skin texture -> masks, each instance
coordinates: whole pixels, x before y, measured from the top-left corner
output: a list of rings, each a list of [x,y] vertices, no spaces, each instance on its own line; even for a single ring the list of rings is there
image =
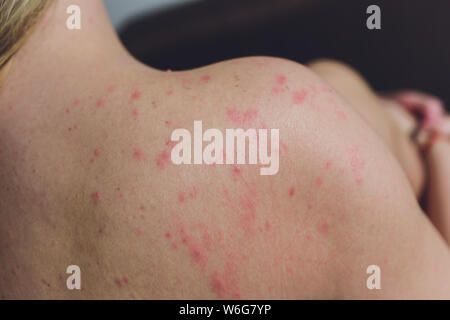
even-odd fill
[[[163,72],[143,66],[128,56],[117,41],[100,1],[80,1],[85,19],[82,31],[73,32],[64,28],[66,0],[53,6],[9,67],[0,94],[1,165],[0,170],[0,298],[137,298],[242,299],[265,298],[288,299],[307,298],[450,298],[450,263],[449,248],[420,209],[414,193],[415,176],[403,169],[407,166],[392,150],[405,141],[389,133],[391,129],[366,120],[324,72],[281,59],[261,57],[238,59],[184,72]],[[280,170],[275,176],[259,176],[259,166],[208,165],[176,166],[170,162],[170,134],[175,127],[192,130],[193,120],[202,120],[205,127],[214,128],[255,127],[280,129]],[[65,269],[73,263],[81,267],[82,290],[67,291]],[[368,290],[366,268],[374,263],[382,269],[382,290]]]

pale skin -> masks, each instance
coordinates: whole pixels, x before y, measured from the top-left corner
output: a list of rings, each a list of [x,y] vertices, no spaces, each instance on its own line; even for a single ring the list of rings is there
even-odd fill
[[[26,43],[3,72],[0,99],[1,160],[0,173],[0,298],[54,298],[257,299],[450,298],[450,252],[447,244],[449,216],[445,208],[445,186],[438,187],[439,203],[431,222],[421,209],[416,198],[425,182],[424,165],[415,147],[374,93],[347,68],[333,62],[321,61],[306,67],[287,60],[260,57],[238,59],[184,72],[164,72],[139,64],[121,47],[100,1],[79,0],[83,15],[83,28],[77,32],[65,29],[65,8],[73,3],[64,0],[51,7]],[[280,170],[275,176],[259,176],[259,165],[174,166],[170,161],[170,133],[177,127],[192,129],[194,120],[202,120],[204,126],[223,129],[241,126],[280,128]],[[443,141],[429,156],[429,162],[438,162],[430,179],[445,184],[449,169],[441,154],[448,155],[448,146]],[[65,269],[72,263],[81,267],[83,290],[67,290]],[[366,268],[378,264],[382,273],[382,290],[368,290]]]

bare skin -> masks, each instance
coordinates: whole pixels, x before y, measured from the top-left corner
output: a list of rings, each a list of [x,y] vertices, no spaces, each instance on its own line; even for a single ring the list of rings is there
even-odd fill
[[[390,116],[369,100],[355,108],[350,97],[321,69],[325,64],[307,67],[285,60],[259,57],[233,60],[185,72],[163,72],[138,64],[120,46],[100,1],[79,0],[84,16],[82,31],[70,31],[65,28],[65,9],[71,1],[59,1],[48,13],[2,75],[0,98],[1,161],[0,174],[0,298],[207,298],[243,299],[352,298],[450,298],[450,254],[448,246],[417,204],[416,194],[423,183],[423,169],[417,152]],[[275,176],[259,176],[259,165],[174,166],[170,161],[170,133],[177,127],[191,129],[195,119],[208,128],[261,127],[280,129],[280,170]],[[80,266],[82,274],[82,290],[67,290],[65,269],[72,264]],[[374,263],[382,269],[382,290],[368,290],[366,268]],[[380,112],[380,122],[369,122],[362,117],[364,113]]]

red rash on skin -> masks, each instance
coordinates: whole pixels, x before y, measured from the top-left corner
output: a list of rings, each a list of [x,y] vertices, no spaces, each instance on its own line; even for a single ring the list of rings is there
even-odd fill
[[[365,166],[365,162],[364,160],[359,153],[359,149],[357,147],[353,147],[349,149],[350,166],[356,182],[359,186],[360,185],[362,184],[363,180],[361,176],[361,171],[364,167]]]
[[[171,238],[171,236],[170,232],[166,232],[165,235],[166,238],[169,239]]]
[[[227,108],[226,113],[229,120],[231,122],[235,125],[239,126],[243,126],[251,124],[257,118],[258,114],[258,110],[254,109],[250,109],[243,111],[241,111],[235,108]]]
[[[156,159],[156,163],[159,169],[164,169],[170,162],[170,153],[166,150],[157,155]]]
[[[323,183],[323,179],[321,177],[317,177],[315,180],[315,183],[317,187],[321,187]]]
[[[133,152],[133,157],[138,161],[143,161],[144,159],[145,158],[143,153],[141,149],[137,148],[135,148]]]
[[[317,224],[316,228],[319,234],[324,235],[324,236],[328,234],[328,231],[329,227],[327,222],[325,221],[321,221]]]
[[[218,298],[236,299],[240,299],[241,296],[239,292],[238,277],[237,278],[238,271],[238,267],[233,256],[228,253],[227,261],[225,264],[224,270],[222,272],[214,271],[210,277],[210,286],[212,291],[216,294]]]
[[[44,279],[40,280],[42,281],[42,283],[48,287],[50,287],[50,283]]]
[[[201,82],[206,83],[208,83],[211,79],[212,78],[208,75],[206,75],[201,78]]]
[[[94,203],[94,204],[98,204],[100,202],[101,198],[101,196],[99,192],[97,191],[95,192],[91,195],[91,196]]]
[[[101,107],[103,107],[106,103],[106,99],[99,99],[98,101],[97,99],[96,106],[100,108]]]
[[[276,78],[276,82],[280,85],[284,85],[287,81],[287,80],[286,76],[282,75],[277,75]]]
[[[141,92],[140,92],[136,90],[132,93],[131,98],[133,100],[138,100],[141,96]]]
[[[307,95],[307,91],[304,89],[300,90],[302,91],[297,91],[293,92],[292,96],[294,104],[303,104],[306,99]]]
[[[128,279],[126,277],[122,277],[122,279],[121,279],[118,277],[117,276],[114,280],[114,282],[115,282],[117,286],[122,287],[124,285],[128,284]]]
[[[292,197],[294,196],[295,192],[295,188],[293,187],[292,186],[289,190],[289,196]]]

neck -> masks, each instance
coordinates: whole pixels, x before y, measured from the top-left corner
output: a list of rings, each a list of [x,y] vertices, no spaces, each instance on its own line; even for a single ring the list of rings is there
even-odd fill
[[[39,91],[45,83],[51,87],[63,80],[70,83],[71,79],[83,82],[88,81],[85,76],[89,78],[110,76],[110,71],[127,70],[134,74],[143,72],[148,73],[157,71],[141,64],[130,55],[122,45],[110,21],[107,13],[101,0],[59,0],[53,2],[36,25],[24,45],[11,60],[2,77],[6,88],[10,82],[16,88],[19,82],[22,89],[33,88]],[[79,6],[81,14],[81,29],[69,29],[66,25],[66,21],[71,15],[66,9],[73,4]],[[36,82],[40,83],[36,87]]]

